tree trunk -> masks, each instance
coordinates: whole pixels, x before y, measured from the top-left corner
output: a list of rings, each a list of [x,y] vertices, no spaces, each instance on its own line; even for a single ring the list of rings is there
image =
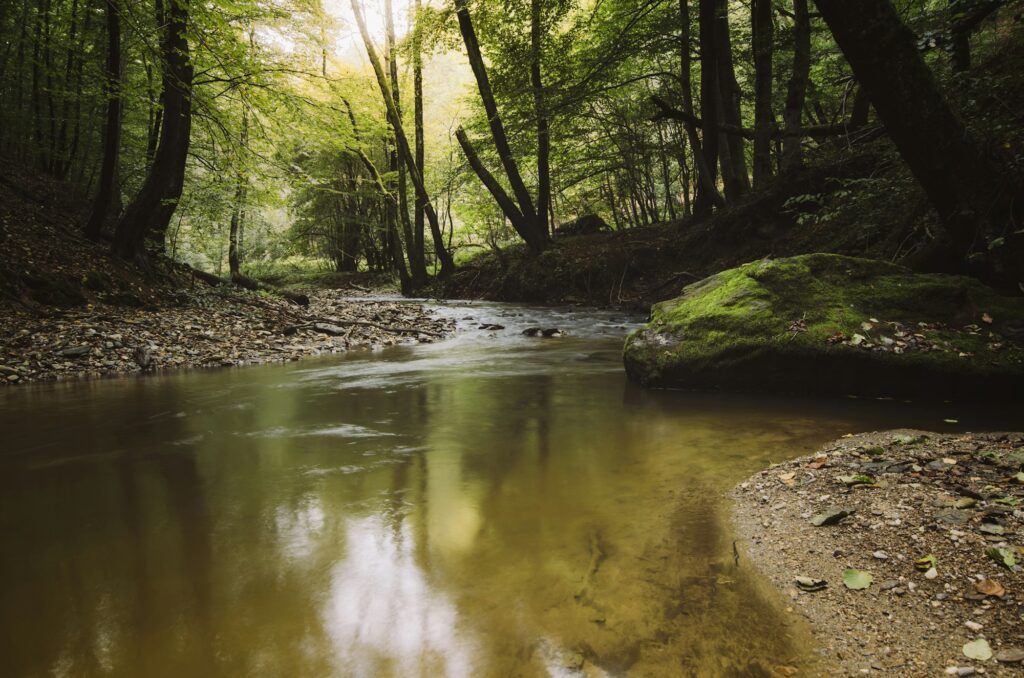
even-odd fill
[[[793,34],[794,38],[793,66],[788,88],[783,117],[785,128],[788,133],[783,139],[782,166],[784,172],[801,166],[803,162],[802,153],[802,139],[794,132],[801,128],[801,119],[809,77],[810,61],[810,20],[807,0],[793,0],[794,24]]]
[[[772,7],[771,0],[752,0],[751,16],[752,22],[752,48],[755,70],[755,135],[753,153],[753,186],[759,190],[772,175],[771,148],[771,139],[775,123],[772,107],[772,52],[773,48]]]
[[[703,160],[707,167],[708,182],[714,187],[717,183],[717,168],[719,156],[719,141],[718,122],[719,118],[718,103],[719,98],[716,51],[716,0],[699,0],[699,28],[701,87],[701,116],[704,122],[703,131]],[[714,197],[706,191],[703,181],[697,195],[695,212],[701,214],[710,211]]]
[[[549,158],[550,148],[549,123],[545,107],[541,71],[541,0],[531,0],[531,56],[530,73],[536,119],[538,148],[537,156],[538,189],[537,212],[537,229],[546,237],[550,237],[548,214],[551,196]]]
[[[116,0],[106,0],[106,20],[108,40],[106,84],[107,94],[107,104],[103,154],[99,185],[90,216],[85,228],[85,235],[93,240],[98,240],[103,226],[109,214],[114,192],[117,188],[115,183],[119,156],[121,129],[121,109],[122,105],[121,82],[120,11]]]
[[[687,122],[684,126],[694,159],[698,177],[698,196],[703,195],[702,202],[694,208],[695,215],[700,210],[709,211],[715,206],[721,206],[725,203],[717,189],[714,169],[708,165],[702,143],[697,133],[697,126],[692,122]],[[692,88],[690,47],[690,25],[689,0],[679,0],[680,18],[680,76],[683,110],[690,115],[694,115]]]
[[[437,216],[427,194],[420,169],[416,164],[381,63],[371,41],[358,0],[351,0],[351,5],[356,18],[360,33],[379,86],[389,119],[395,132],[396,141],[416,191],[423,201],[425,213],[434,240],[436,256],[441,265],[440,274],[443,278],[454,272],[454,262],[444,243]]]
[[[428,277],[423,249],[417,250],[412,226],[409,215],[406,169],[404,162],[398,162],[393,169],[397,169],[397,180],[398,213],[404,239],[413,286],[418,287],[426,284]],[[387,57],[392,95],[394,100],[398,118],[402,118],[397,54],[393,15],[392,0],[384,0]],[[422,170],[422,164],[416,164]]]
[[[987,222],[998,232],[1011,221],[1014,202],[1024,203],[1023,191],[992,155],[985,155],[968,135],[964,125],[951,109],[917,50],[914,34],[902,22],[889,0],[815,0],[817,6],[890,136],[939,215],[946,231],[917,262],[920,267],[940,271],[963,271],[965,260]]]
[[[727,5],[726,0],[718,0],[716,18],[717,24],[715,34],[717,50],[717,71],[718,75],[722,122],[728,125],[741,126],[742,122],[741,115],[740,91],[735,75],[732,55]],[[723,179],[727,200],[734,201],[750,189],[750,181],[746,166],[745,145],[742,135],[723,135],[720,143],[728,152],[728,171],[723,165]]]
[[[247,181],[245,171],[240,167],[236,174],[236,183],[229,230],[229,246],[228,255],[230,276],[234,278],[240,275],[240,233],[242,218],[247,191]],[[244,153],[248,142],[248,111],[245,107],[245,102],[243,97],[242,126],[240,134],[240,153]]]
[[[165,64],[163,83],[163,104],[164,116],[159,145],[144,184],[117,224],[113,246],[114,253],[125,259],[146,263],[145,242],[151,233],[162,246],[167,227],[182,193],[191,129],[191,94],[193,74],[187,38],[187,26],[189,19],[189,0],[176,0],[171,2],[166,13],[167,26],[163,37],[161,50]]]
[[[546,239],[537,230],[534,223],[527,218],[493,175],[486,169],[463,129],[459,128],[456,132],[457,139],[471,167],[498,204],[504,215],[531,250],[537,253],[543,250],[546,244]]]
[[[948,7],[951,13],[950,26],[950,56],[952,71],[957,72],[964,72],[970,69],[971,61],[970,38],[970,28],[964,27],[961,15],[966,8],[966,0],[948,0]]]
[[[421,0],[415,0],[415,24],[413,28],[413,62],[415,157],[416,166],[424,172],[425,164],[424,121],[423,99],[422,44],[421,28],[419,24],[419,16],[421,8]],[[414,239],[413,246],[418,255],[424,260],[424,273],[425,269],[425,222],[424,203],[421,197],[417,192],[414,203],[414,226],[413,233]],[[442,248],[444,243],[437,243]]]

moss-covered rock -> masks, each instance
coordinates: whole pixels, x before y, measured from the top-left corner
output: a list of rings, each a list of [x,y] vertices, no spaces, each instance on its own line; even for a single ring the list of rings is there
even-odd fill
[[[1002,297],[972,278],[918,274],[891,263],[826,254],[811,254],[782,259],[757,261],[716,274],[683,289],[681,296],[653,306],[651,323],[628,336],[623,355],[628,376],[644,385],[658,387],[955,399],[986,397],[1024,397],[1024,299]]]

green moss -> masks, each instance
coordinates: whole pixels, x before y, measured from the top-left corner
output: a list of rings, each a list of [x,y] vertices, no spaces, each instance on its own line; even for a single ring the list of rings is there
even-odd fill
[[[871,374],[893,370],[892,378],[952,375],[1022,375],[1024,352],[1000,333],[1024,328],[1024,301],[999,296],[973,278],[915,274],[902,267],[884,262],[824,254],[810,254],[785,259],[757,261],[722,272],[685,288],[679,297],[654,306],[650,324],[626,338],[625,359],[629,375],[647,385],[689,387],[743,386],[741,370],[747,370],[753,388],[759,378],[777,386],[792,376],[795,391],[819,384],[799,373],[826,365],[837,376],[868,366],[882,366],[883,370],[868,369]],[[912,392],[920,389],[893,387],[889,379],[877,387],[852,391],[885,394]],[[931,350],[891,350],[895,343],[905,340]],[[849,386],[839,383],[826,390],[840,391]],[[902,367],[914,368],[901,375]]]

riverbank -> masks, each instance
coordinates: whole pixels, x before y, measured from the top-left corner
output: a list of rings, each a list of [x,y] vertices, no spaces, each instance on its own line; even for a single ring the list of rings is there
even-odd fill
[[[906,676],[965,675],[1018,675],[1024,666],[1024,608],[1021,539],[1024,534],[1024,433],[942,434],[905,430],[853,435],[828,444],[815,453],[763,470],[733,490],[740,557],[751,560],[808,620],[816,635],[827,675],[888,674]]]
[[[136,307],[98,302],[69,308],[0,305],[0,383],[10,385],[41,381],[89,378],[187,368],[236,366],[297,360],[304,357],[364,348],[376,348],[407,342],[431,342],[449,335],[455,329],[452,321],[436,317],[419,304],[354,296],[350,291],[318,290],[309,293],[309,306],[299,306],[272,295],[227,286],[211,287],[199,282],[191,288],[180,288],[168,295],[153,298]]]

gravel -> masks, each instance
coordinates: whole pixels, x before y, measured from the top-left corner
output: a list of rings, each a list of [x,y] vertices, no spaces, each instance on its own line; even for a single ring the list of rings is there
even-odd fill
[[[1024,675],[1024,583],[1020,564],[1006,566],[1001,556],[1007,554],[1021,563],[1024,528],[1024,433],[942,434],[903,430],[850,436],[831,443],[815,453],[760,472],[734,489],[736,526],[742,550],[807,619],[819,642],[820,661],[806,671],[821,671],[820,675]],[[843,574],[848,568],[870,572],[874,582],[862,591],[844,587]],[[797,577],[825,580],[828,585],[812,592],[796,584]],[[847,512],[848,516],[813,526],[813,517]],[[965,651],[977,656],[986,645],[993,655],[986,659],[970,658]]]

